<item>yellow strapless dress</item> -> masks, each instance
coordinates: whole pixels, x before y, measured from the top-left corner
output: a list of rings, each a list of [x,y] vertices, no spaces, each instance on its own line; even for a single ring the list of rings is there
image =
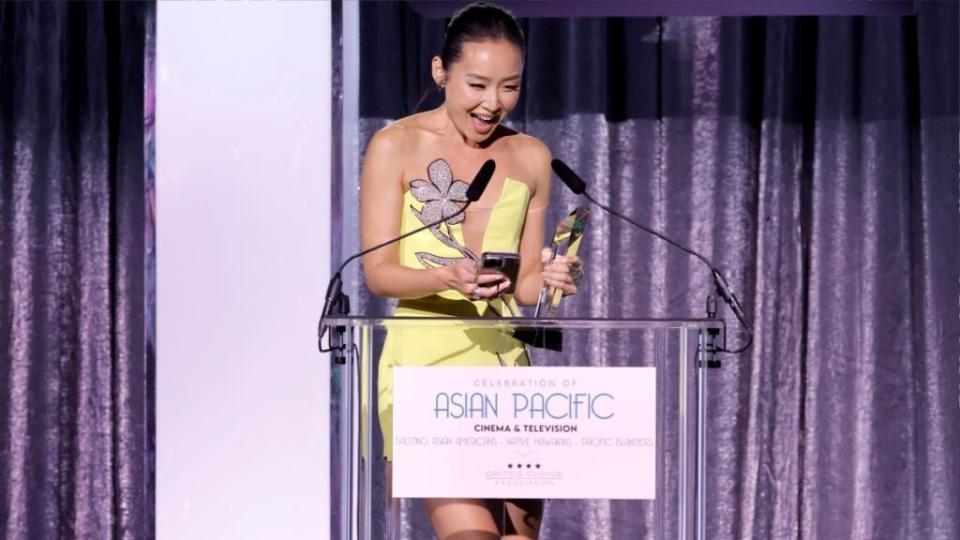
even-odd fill
[[[384,441],[385,459],[392,460],[393,366],[528,366],[529,360],[522,344],[505,331],[492,329],[471,330],[432,327],[428,329],[396,328],[388,330],[378,366],[378,413]],[[492,208],[482,241],[482,251],[517,252],[530,198],[530,188],[523,182],[507,177],[498,203]],[[413,317],[462,317],[519,315],[519,310],[513,298],[508,296],[490,301],[472,301],[456,290],[448,290],[423,298],[399,301],[394,311],[394,316]],[[401,241],[399,245],[399,262],[405,266],[422,269],[447,263],[463,257],[466,250],[461,223],[420,232]],[[430,221],[428,204],[440,204],[423,196],[423,192],[411,189],[404,194],[400,233],[411,231]]]

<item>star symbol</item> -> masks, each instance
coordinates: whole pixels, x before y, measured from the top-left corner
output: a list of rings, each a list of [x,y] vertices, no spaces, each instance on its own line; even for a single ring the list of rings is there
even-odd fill
[[[508,468],[513,468],[513,464],[511,462],[509,465],[508,463]]]
[[[536,464],[536,468],[538,469],[542,466],[539,464],[540,463]]]
[[[528,463],[526,466],[528,469],[531,468],[532,465]]]

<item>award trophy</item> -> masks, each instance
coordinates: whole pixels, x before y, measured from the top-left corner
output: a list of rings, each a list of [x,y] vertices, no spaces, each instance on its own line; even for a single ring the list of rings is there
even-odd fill
[[[559,223],[555,232],[551,248],[551,253],[549,261],[553,261],[558,255],[575,256],[581,242],[586,220],[590,210],[586,207],[578,207]],[[551,318],[556,317],[562,297],[562,291],[556,290],[551,293],[549,285],[544,284],[540,293],[534,316],[536,318],[546,317]]]
[[[578,207],[560,222],[556,228],[551,247],[551,254],[548,262],[552,261],[559,255],[573,256],[577,254],[582,238],[586,221],[590,210],[586,207]],[[532,346],[558,351],[562,349],[562,335],[559,329],[540,329],[520,328],[514,331],[514,337]],[[562,291],[554,290],[545,283],[541,289],[533,318],[556,318],[563,296]]]

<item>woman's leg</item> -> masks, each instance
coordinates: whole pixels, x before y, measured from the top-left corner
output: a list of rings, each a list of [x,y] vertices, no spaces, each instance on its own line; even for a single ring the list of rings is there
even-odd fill
[[[439,540],[498,540],[502,538],[516,540],[526,539],[535,540],[538,534],[543,508],[543,500],[513,500],[509,501],[468,499],[425,499],[424,504],[436,534]]]
[[[516,499],[503,501],[508,518],[507,529],[504,533],[503,539],[537,539],[542,519],[544,506],[543,500],[535,499]]]
[[[499,527],[485,501],[474,499],[424,499],[424,505],[438,540],[500,540]]]

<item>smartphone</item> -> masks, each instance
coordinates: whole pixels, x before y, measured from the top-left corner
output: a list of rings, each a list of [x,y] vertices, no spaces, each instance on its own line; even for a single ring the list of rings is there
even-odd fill
[[[516,287],[520,265],[520,257],[518,253],[502,252],[484,252],[481,256],[481,270],[495,270],[500,272],[506,276],[510,281],[510,286],[503,292],[506,294],[513,294]]]

